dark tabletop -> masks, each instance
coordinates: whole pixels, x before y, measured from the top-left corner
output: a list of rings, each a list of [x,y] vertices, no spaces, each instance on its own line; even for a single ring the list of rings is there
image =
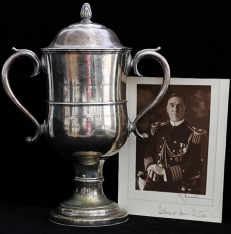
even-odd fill
[[[51,208],[10,205],[0,205],[0,233],[24,233],[22,234],[31,233],[56,233],[54,234],[63,233],[102,233],[100,234],[109,233],[153,233],[157,234],[172,233],[170,234],[179,233],[204,233],[231,233],[231,222],[227,220],[222,223],[215,223],[169,219],[129,215],[129,220],[126,222],[118,225],[102,227],[72,227],[59,225],[49,222],[48,216]]]

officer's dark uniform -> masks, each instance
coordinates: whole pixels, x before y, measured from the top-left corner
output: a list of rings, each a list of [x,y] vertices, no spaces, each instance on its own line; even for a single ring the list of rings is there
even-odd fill
[[[206,131],[202,129],[197,129],[187,124],[186,121],[175,127],[173,127],[169,121],[163,123],[159,122],[155,123],[151,125],[151,133],[153,136],[153,140],[150,147],[147,151],[144,161],[145,171],[151,164],[156,164],[165,169],[167,179],[166,183],[163,176],[154,175],[154,180],[153,185],[151,189],[153,190],[171,192],[180,192],[183,183],[192,177],[198,174],[201,169],[201,158],[200,160],[201,144],[203,139],[206,133]]]

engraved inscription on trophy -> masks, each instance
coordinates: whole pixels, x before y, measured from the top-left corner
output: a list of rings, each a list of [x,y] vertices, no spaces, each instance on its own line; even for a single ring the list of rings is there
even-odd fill
[[[77,82],[79,80],[75,79],[77,80],[69,83],[64,83],[60,82],[58,87],[64,87],[60,89],[62,89],[65,96],[70,97],[70,100],[67,99],[67,102],[71,101],[72,103],[73,101],[80,102],[87,102],[91,101],[96,102],[101,102],[102,96],[102,94],[104,94],[103,98],[107,98],[106,102],[107,101],[110,101],[110,91],[113,87],[113,84],[110,82],[93,83],[87,84],[86,83],[82,84]]]
[[[97,191],[94,189],[89,188],[87,187],[83,187],[80,192],[81,194],[94,197],[97,197],[98,195]]]
[[[85,84],[87,85],[83,85],[78,83],[72,82],[74,83],[59,83],[65,87],[76,88],[76,90],[86,89],[97,90],[97,86],[99,89],[100,87],[111,86],[114,84],[110,83],[104,83],[96,84],[92,83],[89,85]]]
[[[78,83],[66,83],[62,85],[65,87],[70,88],[74,88],[76,92],[77,91],[88,90],[96,91],[97,89],[97,85],[92,85],[94,84],[88,85],[82,85]]]
[[[120,118],[121,114],[117,114],[112,113],[108,114],[90,114],[86,115],[76,114],[73,115],[67,114],[64,115],[64,122],[65,122],[64,126],[69,136],[75,136],[80,135],[85,136],[94,134],[98,135],[105,134],[104,130],[111,130],[115,129],[116,118]]]

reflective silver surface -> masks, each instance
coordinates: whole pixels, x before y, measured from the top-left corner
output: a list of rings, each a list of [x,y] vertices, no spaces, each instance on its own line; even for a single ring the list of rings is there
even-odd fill
[[[163,56],[156,52],[160,48],[142,50],[135,55],[133,60],[131,54],[131,49],[123,46],[113,32],[101,25],[95,24],[90,21],[91,13],[89,4],[84,4],[81,11],[82,21],[72,25],[60,31],[50,46],[42,49],[43,55],[40,61],[32,51],[26,50],[18,50],[5,62],[2,72],[3,85],[7,94],[19,108],[36,126],[36,135],[25,140],[32,143],[37,140],[40,135],[44,134],[52,147],[62,155],[72,160],[76,173],[75,179],[76,189],[71,199],[60,204],[58,208],[53,210],[50,215],[50,220],[55,223],[78,226],[95,226],[110,225],[127,221],[127,212],[105,197],[102,188],[103,177],[102,168],[104,159],[117,153],[126,141],[130,133],[134,132],[138,138],[145,138],[137,131],[137,123],[153,108],[160,102],[167,90],[170,80],[170,70],[167,62]],[[47,77],[47,103],[48,107],[47,117],[43,124],[39,124],[37,120],[26,110],[16,98],[9,85],[8,72],[13,62],[21,56],[28,56],[35,63],[35,76],[41,68]],[[159,62],[164,72],[163,84],[155,100],[139,114],[133,123],[129,121],[127,113],[126,86],[127,76],[133,68],[136,75],[140,75],[136,65],[144,58],[152,58]]]
[[[86,160],[86,156],[89,157],[83,153],[77,153],[83,156],[84,165],[75,161],[74,163],[75,169],[76,174],[74,179],[76,184],[76,188],[72,197],[69,199],[61,203],[57,208],[52,210],[50,216],[50,220],[55,223],[68,225],[73,226],[100,226],[111,225],[125,222],[128,218],[127,211],[121,208],[114,202],[106,198],[106,197],[103,191],[102,184],[104,179],[102,172],[104,161],[105,160],[101,160],[97,162],[91,163],[91,159]],[[93,158],[98,154],[96,153],[91,157]]]
[[[46,136],[50,143],[62,154],[67,157],[71,158],[74,153],[80,151],[90,151],[99,152],[106,156],[115,154],[126,141],[128,134],[128,128],[127,130],[128,121],[126,105],[126,76],[123,71],[125,66],[125,62],[129,54],[126,52],[102,53],[81,53],[77,52],[61,53],[48,53],[47,50],[44,54],[44,63],[48,77],[49,85],[49,96],[48,98],[49,110],[47,122],[47,129]]]
[[[8,59],[5,63],[2,69],[2,80],[4,89],[7,94],[15,104],[32,122],[35,125],[36,129],[36,134],[33,138],[29,136],[29,137],[25,138],[27,143],[31,143],[35,141],[44,133],[45,127],[44,125],[40,125],[39,123],[33,115],[19,102],[14,94],[11,89],[8,77],[8,73],[11,66],[14,61],[23,56],[28,57],[33,61],[34,65],[34,71],[31,77],[35,76],[39,74],[40,66],[40,61],[36,54],[34,52],[27,50],[19,50],[13,47],[12,50],[16,52],[16,53],[11,56]]]
[[[126,49],[126,47],[122,45],[117,36],[111,29],[109,29],[102,25],[94,23],[90,20],[92,15],[91,9],[89,4],[85,3],[82,7],[80,14],[82,19],[80,22],[70,25],[62,30],[58,33],[53,41],[48,47],[43,49],[43,51],[57,51],[68,50],[99,49],[109,50],[111,49],[115,50]]]

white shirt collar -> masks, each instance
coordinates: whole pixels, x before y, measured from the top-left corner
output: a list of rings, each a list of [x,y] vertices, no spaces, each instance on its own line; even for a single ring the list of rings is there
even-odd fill
[[[170,120],[171,125],[174,126],[178,126],[182,123],[183,123],[185,119],[181,120],[177,122],[174,122]]]

